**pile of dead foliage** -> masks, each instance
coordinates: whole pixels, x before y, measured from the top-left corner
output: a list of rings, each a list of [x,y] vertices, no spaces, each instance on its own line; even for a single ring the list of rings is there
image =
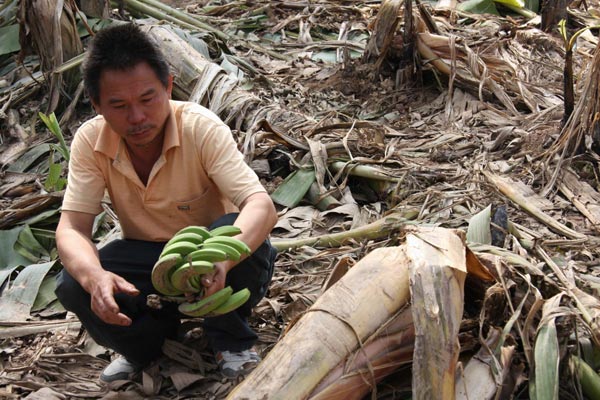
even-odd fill
[[[210,398],[378,398],[382,399],[429,398],[597,398],[600,336],[598,317],[600,196],[598,186],[597,124],[600,69],[595,8],[591,1],[554,2],[551,14],[535,1],[248,1],[158,2],[151,0],[123,0],[112,6],[102,1],[42,2],[7,0],[0,5],[0,324],[1,352],[0,394],[4,398]],[[220,380],[195,320],[187,321],[178,341],[165,344],[165,355],[134,381],[108,388],[98,385],[96,376],[114,354],[92,343],[75,318],[65,313],[53,294],[58,269],[54,235],[64,188],[70,140],[77,127],[93,113],[77,75],[89,34],[122,19],[135,19],[163,46],[175,77],[174,97],[206,105],[231,126],[242,150],[278,205],[279,221],[271,236],[280,251],[273,283],[252,319],[264,361],[243,383]],[[118,223],[108,201],[94,228],[99,246],[119,234]],[[314,326],[329,327],[319,334]]]

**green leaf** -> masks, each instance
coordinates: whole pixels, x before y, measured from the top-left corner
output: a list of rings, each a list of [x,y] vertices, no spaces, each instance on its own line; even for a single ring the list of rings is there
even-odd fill
[[[38,261],[41,257],[50,257],[49,251],[41,245],[37,239],[28,225],[26,225],[23,229],[19,235],[18,242],[16,242],[37,258],[32,261]]]
[[[488,14],[499,15],[498,11],[493,0],[469,0],[459,4],[457,8],[462,11],[469,12],[477,14]]]
[[[49,209],[45,211],[39,213],[23,221],[24,224],[30,225],[34,225],[42,222],[51,224],[53,223],[57,223],[59,218],[58,217],[59,211],[57,207],[53,209]]]
[[[536,338],[534,351],[535,367],[535,371],[534,380],[535,378],[534,400],[551,400],[558,399],[559,377],[558,379],[559,365],[559,347],[554,319],[550,319],[548,322],[541,326]]]
[[[588,399],[600,399],[600,377],[592,367],[583,360],[575,355],[572,355],[570,359],[576,376],[580,382],[583,393]]]
[[[491,205],[488,205],[485,209],[481,211],[470,219],[467,232],[467,241],[471,243],[490,244],[492,243],[491,230]]]
[[[272,200],[276,203],[286,207],[295,207],[304,197],[315,180],[316,176],[314,169],[310,168],[311,169],[299,169],[291,173],[278,187],[271,195]]]
[[[525,0],[525,8],[537,13],[540,11],[540,1],[538,0]]]
[[[0,56],[16,52],[20,50],[19,37],[19,24],[15,24],[0,28]]]
[[[59,141],[60,146],[56,148],[61,154],[66,161],[69,161],[70,156],[68,147],[65,141],[64,136],[54,113],[53,111],[49,116],[39,111],[38,115],[47,127],[54,135]]]
[[[50,146],[47,144],[40,144],[29,149],[25,154],[21,156],[13,163],[7,168],[8,171],[15,172],[25,172],[43,155],[50,151]]]
[[[20,7],[19,6],[19,0],[5,0],[2,2],[0,2],[0,26],[4,26],[14,24],[16,20],[16,16]]]
[[[496,2],[510,7],[519,8],[524,8],[525,6],[523,0],[493,0]]]
[[[10,230],[0,230],[0,271],[7,270],[11,271],[18,266],[28,265],[30,262],[15,251],[14,247],[23,228],[21,225]],[[5,280],[1,279],[0,284]]]
[[[66,180],[60,176],[62,175],[63,167],[61,163],[55,163],[53,159],[53,152],[51,152],[49,159],[49,167],[48,174],[44,183],[44,187],[49,191],[60,191],[66,184]],[[54,145],[50,145],[53,150],[58,150],[58,146]]]
[[[35,300],[30,311],[34,312],[39,311],[45,308],[57,299],[55,292],[54,292],[57,286],[56,274],[51,276],[46,276],[42,282],[39,289]]]
[[[56,261],[39,264],[35,264],[29,265],[20,271],[10,287],[6,289],[0,299],[0,321],[26,321],[30,316],[30,310],[36,299],[41,284],[48,271],[55,265]]]
[[[337,53],[334,49],[333,51],[329,50],[323,50],[321,51],[315,52],[311,57],[312,60],[317,61],[321,61],[327,63],[336,63],[337,61]]]

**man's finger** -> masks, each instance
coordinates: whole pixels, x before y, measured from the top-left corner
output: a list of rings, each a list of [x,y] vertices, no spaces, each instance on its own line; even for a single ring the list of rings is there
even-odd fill
[[[126,326],[127,326],[131,325],[132,321],[129,317],[122,313],[117,313],[115,319],[115,325]]]
[[[208,288],[209,287],[212,285],[213,281],[212,277],[206,276],[206,275],[201,278],[201,282],[203,286]]]

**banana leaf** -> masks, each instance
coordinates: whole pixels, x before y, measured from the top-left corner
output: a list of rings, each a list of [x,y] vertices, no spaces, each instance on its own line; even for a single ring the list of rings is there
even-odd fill
[[[14,246],[23,228],[22,225],[9,230],[0,230],[0,285],[2,285],[7,276],[11,273],[14,268],[18,266],[28,265],[29,261],[14,250]]]
[[[475,243],[491,245],[492,241],[490,225],[491,221],[491,205],[488,205],[485,209],[481,211],[470,219],[467,232],[467,241],[471,243]]]
[[[17,24],[3,27],[0,27],[0,56],[16,52],[20,49],[19,40],[18,42],[19,34],[19,28]]]
[[[45,276],[48,272],[56,263],[55,261],[29,265],[20,271],[10,286],[5,290],[0,298],[0,321],[8,322],[25,321],[30,318],[30,311],[38,295],[39,289]]]
[[[469,0],[465,2],[458,5],[458,9],[462,11],[469,12],[476,14],[488,14],[499,15],[498,11],[493,0]]]
[[[543,309],[541,325],[537,334],[534,350],[534,370],[531,377],[530,388],[530,392],[531,398],[535,400],[558,399],[559,389],[559,364],[560,360],[559,351],[560,351],[555,320],[557,314],[556,311],[560,306],[560,302],[563,294],[559,293],[545,302]]]
[[[42,282],[39,288],[38,293],[32,306],[31,309],[32,312],[41,311],[52,303],[57,300],[55,290],[57,286],[56,275],[46,276]]]
[[[33,233],[29,225],[25,225],[22,231],[20,232],[17,243],[25,249],[34,256],[33,262],[37,262],[41,258],[46,258],[47,261],[50,256],[50,253],[38,240]]]
[[[277,188],[271,195],[271,197],[274,202],[283,206],[292,208],[299,204],[309,190],[316,178],[315,170],[311,168],[312,169],[299,169],[291,173]]]
[[[596,399],[600,398],[600,376],[582,359],[574,355],[572,355],[570,359],[572,369],[575,375],[580,382],[583,393],[588,399]]]

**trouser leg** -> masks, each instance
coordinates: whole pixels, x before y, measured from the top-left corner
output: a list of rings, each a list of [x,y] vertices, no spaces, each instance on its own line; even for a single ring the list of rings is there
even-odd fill
[[[151,270],[165,243],[160,243],[129,240],[115,240],[99,250],[101,264],[105,269],[121,276],[136,286],[141,293],[137,296],[117,294],[115,298],[122,312],[132,319],[132,324],[125,327],[103,323],[90,308],[90,295],[68,273],[64,268],[59,275],[56,295],[66,309],[76,314],[89,334],[96,342],[121,354],[131,361],[145,366],[161,354],[161,348],[165,338],[175,338],[179,322],[179,316],[173,304],[165,304],[162,310],[153,310],[146,306],[146,296],[151,293],[156,293],[151,282]]]
[[[227,350],[232,351],[240,351],[252,347],[258,339],[257,335],[250,327],[247,320],[253,309],[264,296],[268,288],[272,277],[276,251],[267,240],[250,256],[241,262],[228,272],[226,280],[226,286],[231,286],[234,292],[246,288],[250,289],[251,295],[248,301],[242,306],[234,311],[224,315],[205,319],[203,325],[204,330],[211,346],[215,351]],[[238,214],[226,214],[213,223],[210,228],[233,224]]]

